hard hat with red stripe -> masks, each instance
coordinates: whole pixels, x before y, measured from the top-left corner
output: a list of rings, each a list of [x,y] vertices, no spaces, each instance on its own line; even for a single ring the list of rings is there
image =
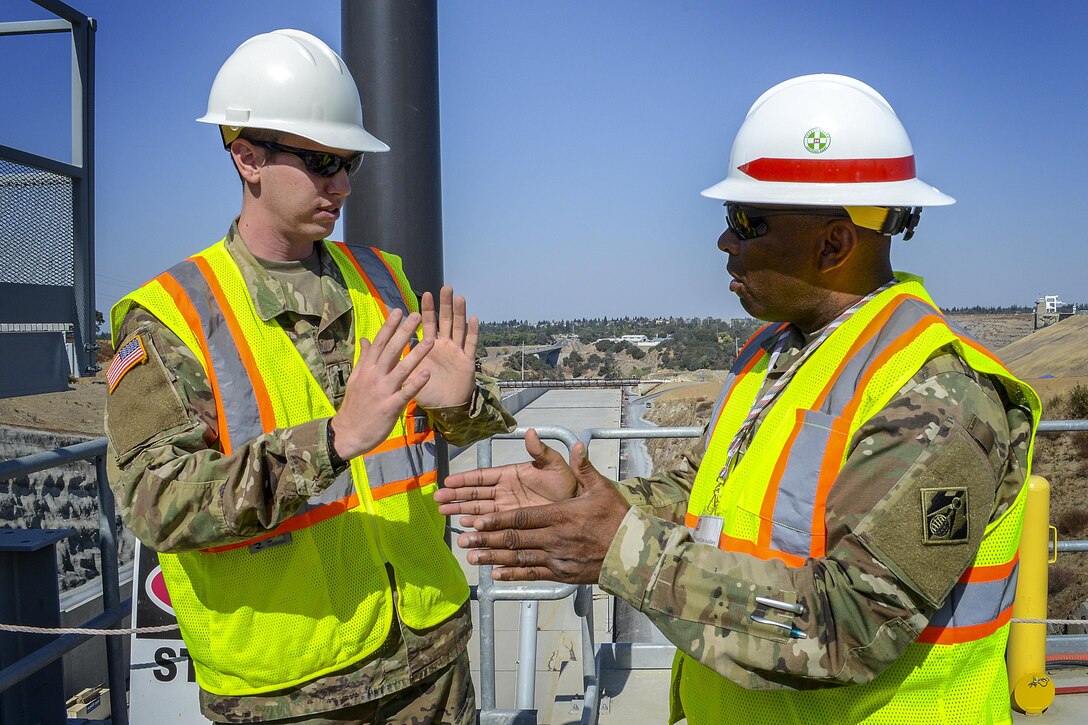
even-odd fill
[[[704,196],[734,202],[778,205],[913,207],[949,205],[956,201],[916,177],[913,148],[904,127],[887,101],[871,87],[846,75],[818,74],[797,77],[780,83],[761,95],[750,109],[734,141],[727,178],[703,191]]]

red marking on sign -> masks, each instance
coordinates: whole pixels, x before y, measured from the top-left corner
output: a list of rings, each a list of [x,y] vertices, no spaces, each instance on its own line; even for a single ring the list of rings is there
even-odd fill
[[[155,605],[172,615],[174,614],[169,593],[166,586],[164,577],[161,566],[155,568],[150,574],[147,580],[146,589],[148,596]]]

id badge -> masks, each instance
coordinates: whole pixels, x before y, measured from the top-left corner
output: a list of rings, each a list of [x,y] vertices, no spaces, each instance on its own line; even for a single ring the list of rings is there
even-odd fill
[[[697,524],[693,531],[693,540],[698,543],[710,545],[718,548],[720,537],[723,527],[723,518],[718,516],[703,515],[698,518]]]

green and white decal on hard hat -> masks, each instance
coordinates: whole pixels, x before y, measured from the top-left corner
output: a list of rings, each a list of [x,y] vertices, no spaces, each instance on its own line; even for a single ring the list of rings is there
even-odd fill
[[[808,130],[804,138],[804,145],[807,151],[814,154],[819,154],[825,152],[830,145],[831,141],[830,135],[823,129],[817,127]]]

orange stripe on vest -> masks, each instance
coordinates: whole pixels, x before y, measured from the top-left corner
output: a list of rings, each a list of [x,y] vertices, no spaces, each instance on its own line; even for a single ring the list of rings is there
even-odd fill
[[[199,550],[203,553],[219,553],[249,546],[261,541],[315,525],[323,521],[355,508],[359,505],[358,493],[353,493],[343,499],[325,504],[306,513],[289,518],[273,530],[267,533],[233,544]]]
[[[268,433],[276,428],[274,410],[263,378],[253,357],[252,351],[248,345],[237,345],[237,350],[250,379],[258,406],[263,432]],[[205,259],[195,255],[190,260],[195,263],[203,275],[217,302],[220,310],[230,331],[233,340],[237,341],[245,339],[236,316],[216,276]]]
[[[176,307],[197,339],[205,362],[205,368],[215,403],[218,427],[214,432],[219,442],[222,453],[228,457],[233,453],[225,412],[223,408],[216,374],[212,364],[210,355],[200,319],[187,294],[174,277],[167,271],[155,278],[174,302]],[[209,445],[215,441],[208,441]]]
[[[404,493],[411,490],[421,488],[437,481],[437,471],[435,470],[423,474],[398,481],[393,481],[371,489],[372,498],[376,501],[380,500],[389,496]]]

